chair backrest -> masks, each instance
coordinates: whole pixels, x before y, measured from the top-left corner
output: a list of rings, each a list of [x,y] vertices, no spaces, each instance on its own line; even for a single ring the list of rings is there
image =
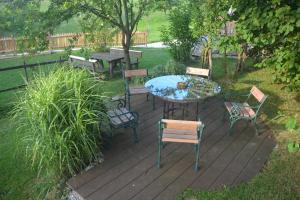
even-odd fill
[[[138,59],[142,58],[142,51],[130,50],[129,49],[129,53],[130,57],[138,58]],[[124,50],[119,48],[110,48],[110,53],[113,54],[124,56]]]
[[[263,103],[267,97],[267,95],[266,95],[260,90],[255,86],[253,86],[250,92],[259,103]]]
[[[133,77],[144,77],[148,76],[148,70],[146,69],[139,69],[137,70],[124,70],[124,77],[125,79]]]
[[[187,67],[186,70],[186,74],[191,75],[193,75],[205,77],[209,78],[210,76],[210,70],[208,69],[197,68],[191,67]]]
[[[193,121],[181,120],[177,120],[163,119],[160,121],[164,124],[164,128],[174,129],[181,130],[188,130],[192,131],[196,134],[197,134],[199,126],[200,126],[203,124],[199,121]]]

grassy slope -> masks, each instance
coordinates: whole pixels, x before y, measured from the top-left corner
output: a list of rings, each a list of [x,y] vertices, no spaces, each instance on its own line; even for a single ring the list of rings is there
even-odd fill
[[[285,140],[291,135],[282,129],[285,118],[274,119],[280,112],[286,115],[292,115],[300,111],[300,107],[299,94],[293,93],[289,93],[281,89],[281,85],[272,84],[270,77],[272,72],[268,69],[252,70],[241,74],[232,81],[224,77],[224,67],[222,67],[222,58],[214,59],[214,64],[213,79],[218,81],[227,89],[231,89],[237,91],[249,91],[250,86],[254,84],[271,96],[263,109],[262,118],[266,119],[274,131],[274,136],[279,140],[279,145],[272,155],[270,160],[264,170],[249,183],[237,187],[215,192],[203,192],[187,190],[177,199],[279,199],[295,199],[296,195],[300,195],[299,183],[300,173],[299,154],[290,154],[286,152]],[[0,179],[5,181],[0,181],[0,200],[2,196],[8,199],[25,199],[29,196],[32,189],[34,171],[31,170],[29,166],[22,162],[23,155],[20,151],[16,153],[15,150],[18,146],[15,137],[15,128],[13,123],[7,116],[7,112],[11,104],[15,98],[15,92],[10,93],[0,94],[0,158]],[[167,50],[157,49],[143,49],[144,55],[140,67],[148,68],[150,72],[153,67],[158,64],[165,64],[170,57]],[[120,74],[116,74],[114,79],[104,82],[104,87],[107,92],[110,92],[109,95],[122,94],[124,90],[122,81]],[[0,67],[21,63],[21,60],[14,60],[6,61],[0,60]],[[57,58],[58,54],[39,57],[31,58],[31,61],[37,60]],[[4,83],[8,85],[13,84],[17,81],[15,76],[9,76]],[[234,69],[235,60],[229,59],[228,61],[229,69]],[[3,84],[3,77],[0,77]]]
[[[168,24],[168,19],[167,14],[164,14],[166,13],[155,11],[157,12],[152,12],[150,15],[143,17],[140,23],[139,22],[138,30],[148,32],[148,41],[150,42],[154,42],[161,41],[160,37],[161,31],[161,27],[163,26],[167,26]]]
[[[148,39],[149,42],[153,42],[160,41],[160,28],[168,24],[167,17],[166,13],[155,11],[157,12],[152,12],[150,15],[143,17],[139,24],[138,29],[138,31],[149,32]],[[68,21],[61,24],[55,31],[55,33],[65,33],[74,32],[76,33],[81,32],[81,28],[78,22],[78,18],[74,17]]]

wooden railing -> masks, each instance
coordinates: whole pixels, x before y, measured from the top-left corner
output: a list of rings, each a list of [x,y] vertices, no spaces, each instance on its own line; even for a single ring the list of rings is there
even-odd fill
[[[92,44],[87,41],[85,34],[81,33],[64,33],[62,34],[52,35],[48,37],[49,43],[49,49],[57,49],[64,48],[70,46],[70,40],[74,38],[75,37],[77,38],[72,45],[76,47],[82,47],[91,45]],[[17,41],[15,38],[11,37],[6,37],[8,38],[0,38],[0,53],[15,52],[17,51],[17,46],[18,46]],[[143,45],[147,44],[147,32],[136,32],[133,38],[133,44],[136,45]],[[117,33],[113,38],[112,42],[108,43],[108,45],[112,46],[117,45],[121,45],[122,37],[121,33]],[[26,42],[20,40],[19,42]]]

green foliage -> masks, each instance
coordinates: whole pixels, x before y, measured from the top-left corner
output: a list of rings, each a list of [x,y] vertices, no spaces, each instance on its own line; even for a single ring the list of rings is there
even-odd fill
[[[118,30],[111,25],[112,24],[107,23],[99,18],[98,18],[91,14],[87,13],[81,18],[79,22],[81,26],[84,33],[86,33],[86,37],[87,41],[93,44],[92,49],[98,52],[100,51],[106,50],[107,46],[112,44],[113,40],[113,38],[118,32]]]
[[[81,48],[79,51],[80,55],[84,57],[84,58],[88,60],[89,59],[91,58],[92,53],[91,49],[87,48]]]
[[[180,63],[173,60],[169,60],[166,65],[159,65],[155,66],[152,72],[152,76],[157,77],[155,76],[171,75],[169,74],[178,75],[185,74],[186,67],[185,65]]]
[[[251,180],[247,183],[243,183],[237,186],[229,187],[224,186],[222,189],[211,191],[197,191],[189,189],[185,190],[181,195],[176,198],[178,200],[239,200],[243,199],[252,200],[260,200],[264,199],[273,200],[299,200],[299,189],[298,182],[300,181],[299,170],[299,157],[296,157],[295,155],[278,152],[274,152],[267,166],[265,166],[261,172]]]
[[[194,36],[199,38],[203,36],[207,36],[207,42],[203,44],[202,55],[201,54],[202,60],[202,66],[208,65],[211,70],[213,70],[212,67],[213,66],[211,56],[212,58],[212,50],[217,48],[222,52],[226,52],[231,45],[234,41],[228,40],[231,38],[226,35],[221,35],[220,30],[225,27],[226,23],[228,20],[228,16],[227,12],[230,6],[229,1],[227,0],[197,0],[193,1],[192,18],[192,28]],[[224,61],[224,68],[227,69],[227,65]]]
[[[186,2],[182,2],[181,4],[170,11],[169,18],[169,23],[170,23],[169,27],[163,27],[161,37],[164,43],[170,46],[170,51],[173,58],[177,61],[182,62],[186,62],[190,61],[190,53],[194,43],[196,39],[193,35],[190,27],[191,23],[191,9],[190,4]]]
[[[234,18],[237,22],[237,31],[247,42],[253,46],[252,54],[257,56],[259,59],[258,67],[271,67],[274,71],[273,80],[278,83],[283,83],[287,85],[288,89],[296,91],[300,89],[300,60],[299,56],[300,50],[300,37],[299,33],[300,29],[299,23],[300,9],[300,2],[296,0],[286,1],[282,0],[266,1],[262,2],[258,0],[246,0],[248,1],[240,0],[235,0],[236,14]]]
[[[296,116],[292,117],[289,117],[285,125],[286,128],[289,132],[297,134],[299,137],[300,135],[300,128],[298,124],[297,125],[297,120]],[[300,151],[300,142],[292,139],[291,138],[287,146],[290,153],[292,153]]]
[[[64,52],[63,58],[64,57],[66,59],[68,59],[70,55],[71,55],[73,51],[72,49],[75,48],[75,43],[78,39],[78,36],[74,36],[73,38],[69,39],[69,46],[65,47]]]
[[[37,190],[43,195],[55,191],[58,195],[64,185],[64,180],[77,173],[90,163],[96,159],[99,154],[101,141],[101,135],[99,127],[99,122],[104,123],[106,122],[102,92],[100,88],[101,84],[90,77],[86,71],[61,68],[45,76],[38,76],[34,81],[30,82],[23,95],[18,102],[14,111],[14,118],[18,125],[18,129],[20,144],[26,148],[26,154],[33,167],[38,171],[38,179],[42,182],[38,186]]]

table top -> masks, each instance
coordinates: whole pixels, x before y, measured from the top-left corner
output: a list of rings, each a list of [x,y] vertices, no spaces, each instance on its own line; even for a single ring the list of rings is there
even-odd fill
[[[200,77],[195,77],[187,75],[168,75],[154,78],[150,80],[145,83],[145,87],[154,95],[159,97],[165,100],[173,102],[194,102],[219,94],[221,91],[221,87],[216,82]],[[180,89],[180,86],[178,86],[178,82],[182,82],[187,87],[184,89]]]
[[[106,53],[96,53],[92,55],[92,57],[93,59],[104,60],[109,62],[122,59],[124,58],[124,56],[116,54],[112,54],[108,52]]]

